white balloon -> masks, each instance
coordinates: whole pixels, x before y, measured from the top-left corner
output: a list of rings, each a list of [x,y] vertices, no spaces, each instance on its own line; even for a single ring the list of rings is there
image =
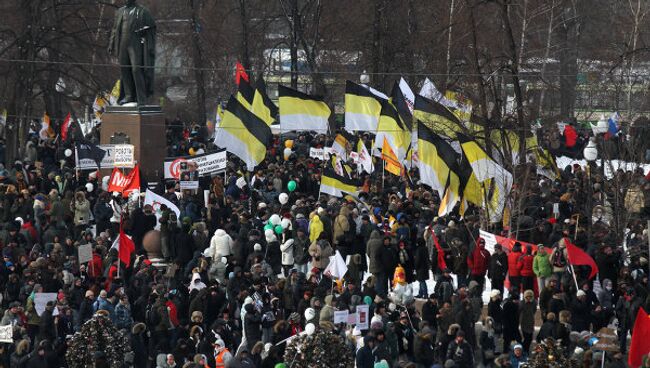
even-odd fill
[[[280,215],[274,214],[270,217],[269,222],[270,220],[271,224],[275,226],[280,225],[281,221]]]
[[[282,228],[285,229],[290,228],[291,224],[291,222],[290,220],[285,218],[286,219],[282,219],[281,224]]]
[[[87,183],[85,186],[85,187],[87,191],[88,192],[92,192],[94,189],[94,185],[91,183]]]
[[[285,148],[283,152],[284,159],[285,161],[289,159],[289,158],[292,153],[292,152],[291,148]]]
[[[309,323],[305,326],[305,330],[304,330],[307,335],[312,335],[315,331],[316,328],[314,324],[313,323]]]
[[[72,154],[72,150],[70,149],[66,149],[64,152],[64,153],[66,157],[70,157]]]
[[[279,202],[283,205],[287,203],[289,199],[289,197],[287,193],[281,193],[279,196]]]
[[[266,229],[264,233],[266,238],[270,237],[274,234],[273,230],[269,229]]]

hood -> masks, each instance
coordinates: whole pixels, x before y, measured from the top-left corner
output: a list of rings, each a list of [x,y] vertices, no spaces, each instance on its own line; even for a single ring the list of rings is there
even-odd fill
[[[320,216],[318,215],[314,215],[311,219],[312,223],[321,223]]]
[[[214,234],[215,237],[222,237],[226,235],[228,234],[224,231],[226,230],[221,229],[217,229]]]
[[[603,288],[605,288],[609,286],[610,287],[614,286],[613,285],[612,281],[609,279],[604,279],[603,282]]]
[[[328,306],[331,306],[332,305],[333,297],[334,299],[333,295],[329,294],[331,295],[327,295],[324,300],[325,300],[325,304]]]
[[[381,236],[378,230],[373,230],[370,236],[369,240],[377,240],[381,241]]]
[[[342,206],[339,212],[339,216],[340,215],[347,217],[349,216],[350,212],[349,208],[347,206]]]

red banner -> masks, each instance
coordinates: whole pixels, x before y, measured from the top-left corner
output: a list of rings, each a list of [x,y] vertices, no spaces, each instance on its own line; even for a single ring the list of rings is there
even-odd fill
[[[108,188],[108,192],[118,192],[122,194],[124,198],[128,197],[131,192],[135,190],[140,190],[140,184],[139,165],[136,165],[126,177],[118,168],[114,168],[109,181]]]

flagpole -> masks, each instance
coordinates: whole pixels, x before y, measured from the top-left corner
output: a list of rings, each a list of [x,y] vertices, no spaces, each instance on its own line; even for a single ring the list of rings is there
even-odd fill
[[[382,159],[382,186],[381,190],[384,191],[384,186],[385,170],[385,160]]]
[[[569,262],[569,266],[571,271],[576,288],[576,293],[579,289],[575,272],[573,265]]]
[[[649,256],[650,254],[650,233],[646,236],[648,236],[648,244]],[[648,225],[647,230],[648,228],[650,232],[650,221],[649,219],[647,223]],[[650,262],[648,262],[649,271],[650,273]]]
[[[602,353],[601,368],[604,368],[605,362],[606,351],[604,350],[603,349]]]

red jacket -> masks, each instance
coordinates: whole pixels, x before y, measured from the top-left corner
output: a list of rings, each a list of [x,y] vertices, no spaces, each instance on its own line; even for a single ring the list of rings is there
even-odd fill
[[[179,323],[177,316],[177,308],[175,304],[171,301],[168,300],[166,303],[167,309],[168,307],[168,312],[170,321],[174,327],[178,327]]]
[[[88,274],[91,278],[95,279],[101,277],[103,274],[103,268],[102,259],[97,253],[93,253],[93,257],[91,263],[90,261],[88,265],[86,268]]]
[[[533,266],[534,256],[533,256],[529,254],[524,254],[519,258],[518,262],[517,267],[520,273],[520,276],[525,277],[531,277],[535,276],[533,270]]]
[[[520,272],[518,267],[518,263],[519,259],[522,255],[522,253],[520,252],[513,252],[511,251],[508,255],[508,269],[509,275],[514,277],[518,277],[520,276]]]
[[[480,276],[484,276],[487,272],[489,266],[490,260],[490,253],[483,247],[477,245],[467,259],[467,263],[471,273],[471,275]]]

